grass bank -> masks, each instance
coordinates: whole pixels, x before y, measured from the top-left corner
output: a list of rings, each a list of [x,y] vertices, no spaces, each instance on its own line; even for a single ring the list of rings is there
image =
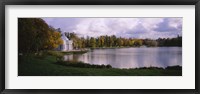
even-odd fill
[[[82,65],[78,67],[75,64],[74,66],[68,65],[55,64],[55,62],[57,62],[56,58],[57,57],[48,55],[46,56],[41,58],[33,55],[28,55],[30,56],[19,56],[18,73],[19,76],[181,76],[182,74],[182,69],[172,68],[167,69],[157,68],[151,67],[153,68],[148,68],[130,69],[120,69],[107,67],[103,68],[87,67],[82,67]],[[70,63],[69,61],[68,63]]]
[[[87,53],[89,51],[87,50],[78,50],[74,51],[57,51],[60,52],[64,54],[80,54]]]

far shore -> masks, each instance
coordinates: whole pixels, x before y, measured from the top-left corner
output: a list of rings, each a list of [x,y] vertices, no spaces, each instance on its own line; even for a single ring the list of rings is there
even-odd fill
[[[61,51],[53,50],[49,52],[57,52],[57,53],[65,55],[70,54],[83,54],[95,49],[114,49],[127,48],[160,48],[171,47],[169,48],[174,47],[180,47],[178,46],[162,46],[158,47],[157,45],[156,47],[148,46],[150,47],[146,46],[140,46],[136,47],[102,47],[88,48],[77,49],[66,51]]]
[[[126,46],[122,47],[97,47],[91,48],[93,47],[89,48],[84,48],[76,49],[68,51],[58,51],[56,52],[69,53],[84,53],[94,49],[111,49],[124,48],[158,48],[171,47],[181,47],[179,46],[155,46],[157,47],[149,46],[144,46],[132,47],[128,46],[130,47],[124,47]]]
[[[137,47],[101,47],[89,48],[92,49],[109,49],[122,48],[154,48],[167,47],[180,47],[178,46],[155,46],[157,47],[149,46],[139,46]]]

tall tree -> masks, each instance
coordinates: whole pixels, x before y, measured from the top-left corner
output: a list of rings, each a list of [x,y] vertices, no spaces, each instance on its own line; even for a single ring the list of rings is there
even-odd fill
[[[54,29],[53,27],[50,27],[47,36],[48,34],[48,39],[44,48],[50,50],[57,48],[58,48],[59,45],[63,44],[63,42],[61,38],[61,34],[58,30],[57,32],[58,29]]]
[[[57,37],[60,37],[60,33],[55,33],[55,29],[52,29],[52,27],[48,26],[48,24],[43,20],[39,18],[19,18],[18,21],[18,39],[19,43],[18,48],[20,49],[18,49],[20,53],[29,53],[38,52],[44,50],[48,48],[52,48],[58,47],[56,46],[62,43],[62,41]],[[49,43],[53,43],[52,45]],[[51,46],[53,47],[50,47]]]
[[[96,46],[96,39],[93,37],[91,37],[90,40],[90,47],[95,48]]]

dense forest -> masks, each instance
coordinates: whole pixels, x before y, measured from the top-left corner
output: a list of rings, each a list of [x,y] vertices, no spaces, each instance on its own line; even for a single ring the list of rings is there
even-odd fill
[[[171,46],[183,47],[182,46],[182,37],[177,35],[177,37],[175,38],[166,38],[150,39],[144,39],[128,38],[117,37],[114,35],[110,36],[104,35],[106,36],[100,36],[96,38],[92,37],[88,37],[86,38],[82,37],[80,38],[74,33],[67,33],[67,32],[65,33],[66,37],[67,37],[74,42],[73,44],[74,48],[80,49],[81,48],[93,48],[110,47],[138,47],[142,46],[153,47]]]

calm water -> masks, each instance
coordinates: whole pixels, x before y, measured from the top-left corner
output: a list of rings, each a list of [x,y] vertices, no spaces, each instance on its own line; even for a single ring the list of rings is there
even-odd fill
[[[159,67],[165,67],[169,66],[178,65],[182,66],[182,48],[180,47],[157,47],[153,48],[125,48],[107,49],[96,49],[91,51],[84,54],[69,55],[65,55],[64,58],[66,60],[74,60],[81,61],[86,63],[95,64],[99,64],[99,65],[103,64],[105,65],[110,64],[112,67],[117,68],[134,68],[154,66]]]

